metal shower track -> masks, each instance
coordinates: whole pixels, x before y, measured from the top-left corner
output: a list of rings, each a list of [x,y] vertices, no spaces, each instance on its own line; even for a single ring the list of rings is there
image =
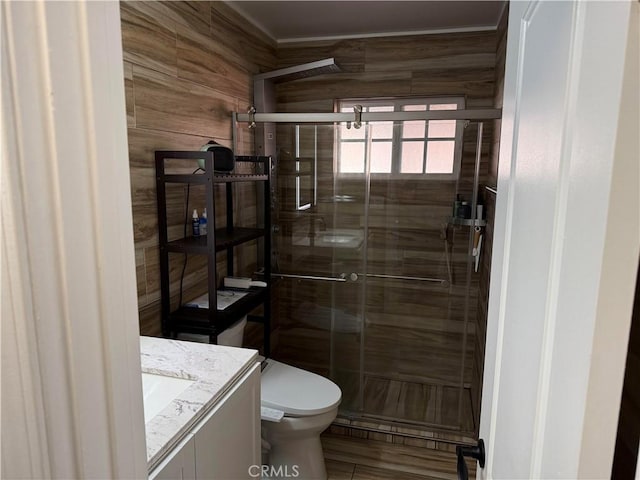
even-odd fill
[[[309,113],[257,113],[253,108],[247,113],[233,112],[233,119],[237,122],[246,122],[250,124],[261,123],[326,123],[384,121],[427,120],[468,120],[472,121],[498,119],[502,117],[502,109],[475,109],[453,110],[437,110],[402,112],[361,112]]]

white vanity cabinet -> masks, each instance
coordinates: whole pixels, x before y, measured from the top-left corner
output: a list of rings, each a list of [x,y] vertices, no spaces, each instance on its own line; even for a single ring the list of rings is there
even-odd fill
[[[195,465],[195,443],[193,434],[188,434],[167,456],[149,476],[149,480],[196,480]]]
[[[150,474],[149,478],[153,480],[221,480],[250,479],[249,470],[250,465],[261,465],[260,396],[260,365],[256,364],[233,384],[231,388],[215,403],[213,407],[191,430]]]

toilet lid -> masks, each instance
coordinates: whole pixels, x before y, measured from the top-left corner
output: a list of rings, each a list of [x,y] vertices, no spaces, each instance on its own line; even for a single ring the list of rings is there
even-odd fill
[[[269,359],[267,365],[261,373],[261,406],[272,408],[283,411],[287,414],[295,416],[307,416],[320,414],[330,411],[340,403],[341,397],[341,390],[335,383],[319,375]]]

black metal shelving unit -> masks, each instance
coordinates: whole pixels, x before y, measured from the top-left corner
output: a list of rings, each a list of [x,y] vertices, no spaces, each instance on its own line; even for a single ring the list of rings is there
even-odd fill
[[[270,253],[271,249],[270,188],[271,156],[235,156],[236,163],[253,163],[258,174],[219,174],[214,172],[214,153],[198,151],[155,151],[160,261],[162,332],[165,337],[175,336],[179,333],[191,333],[209,335],[209,343],[217,343],[217,336],[239,319],[246,315],[250,321],[263,323],[264,331],[264,356],[270,356],[271,276]],[[216,252],[227,251],[227,276],[234,276],[234,248],[246,242],[263,237],[265,287],[253,287],[248,290],[237,290],[248,294],[223,310],[200,308],[181,305],[172,311],[169,272],[169,255],[173,253],[207,255],[207,262],[209,306],[217,304],[218,277],[216,270]],[[207,236],[198,237],[189,236],[172,241],[168,240],[166,183],[178,183],[204,186],[209,227]],[[264,195],[263,227],[253,228],[235,226],[233,212],[233,184],[238,182],[262,182]],[[195,160],[204,159],[203,173],[185,174],[166,173],[166,161],[171,160]],[[226,227],[216,228],[215,189],[217,184],[224,185],[226,193]],[[248,313],[263,304],[263,316],[248,315]]]

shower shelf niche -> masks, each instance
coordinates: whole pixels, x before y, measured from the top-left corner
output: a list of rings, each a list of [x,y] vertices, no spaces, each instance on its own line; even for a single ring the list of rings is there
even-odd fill
[[[468,219],[455,217],[451,217],[447,222],[452,225],[467,226],[474,226],[483,227],[487,224],[486,220],[480,219]]]

